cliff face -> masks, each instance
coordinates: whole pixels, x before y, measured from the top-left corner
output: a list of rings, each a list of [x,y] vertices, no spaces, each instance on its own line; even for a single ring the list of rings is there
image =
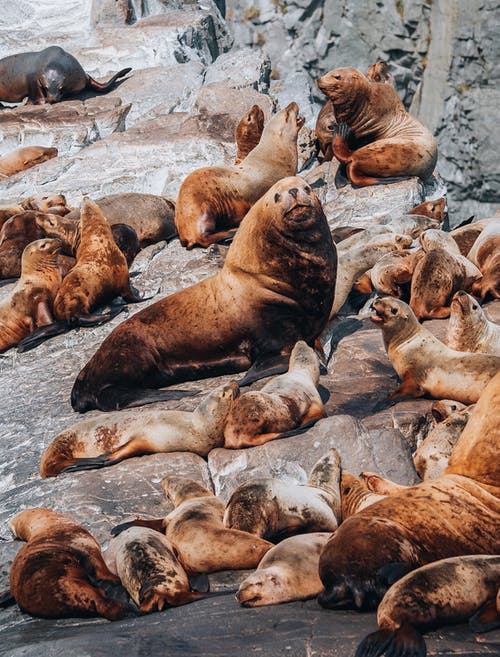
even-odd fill
[[[321,74],[333,68],[350,65],[363,70],[379,58],[390,63],[398,91],[407,107],[436,133],[439,146],[438,168],[447,185],[450,210],[462,219],[473,213],[480,217],[492,214],[500,202],[500,168],[494,164],[500,143],[495,117],[500,98],[498,83],[500,68],[500,12],[494,0],[435,0],[431,3],[418,0],[394,0],[387,2],[360,3],[355,0],[233,0],[228,3],[227,18],[237,46],[251,45],[260,48],[270,55],[275,85],[286,79],[293,72],[307,70],[312,93],[320,103],[324,99],[315,86],[315,82]]]

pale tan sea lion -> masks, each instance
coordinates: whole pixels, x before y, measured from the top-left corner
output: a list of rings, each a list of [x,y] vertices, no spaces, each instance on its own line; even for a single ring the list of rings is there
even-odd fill
[[[237,147],[237,151],[234,163],[236,165],[240,163],[259,143],[264,127],[264,111],[257,105],[253,105],[251,109],[244,115],[236,127],[235,132],[235,140]]]
[[[493,217],[475,221],[464,226],[461,226],[451,231],[450,234],[456,242],[462,255],[467,256],[479,236],[486,226],[493,222],[498,221],[498,217]]]
[[[446,335],[445,344],[452,349],[469,352],[482,353],[492,353],[500,356],[500,326],[487,318],[478,301],[461,289],[453,297],[451,304],[451,312]]]
[[[318,572],[319,557],[323,547],[330,536],[330,532],[319,532],[289,537],[268,551],[259,564],[255,572],[248,576],[240,585],[235,597],[242,606],[251,607],[276,604],[296,600],[303,600],[315,597],[322,589],[322,584]]]
[[[386,495],[375,494],[368,488],[366,482],[362,477],[358,477],[344,470],[341,477],[341,483],[340,487],[342,504],[342,521],[345,521],[346,519],[367,507],[383,499]]]
[[[58,155],[58,150],[55,148],[39,146],[28,146],[19,148],[0,157],[0,177],[8,177],[37,165],[55,157]]]
[[[373,266],[369,272],[370,280],[373,287],[377,292],[400,298],[406,295],[408,285],[411,281],[414,269],[418,260],[421,256],[417,252],[409,251],[398,251],[386,254],[379,259]]]
[[[460,403],[453,400],[448,400],[444,399],[444,400],[435,401],[431,406],[431,412],[436,422],[442,422],[453,413],[463,410],[467,405]]]

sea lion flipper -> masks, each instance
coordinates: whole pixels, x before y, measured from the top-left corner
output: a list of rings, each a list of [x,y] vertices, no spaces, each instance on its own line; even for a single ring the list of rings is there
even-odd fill
[[[391,643],[392,639],[393,633],[388,630],[379,630],[366,636],[358,646],[354,657],[378,657],[384,653]]]
[[[147,527],[164,534],[165,522],[163,518],[157,519],[146,519],[136,518],[134,520],[119,524],[113,527],[110,532],[112,536],[116,536],[123,532],[131,527],[137,526],[142,527]]]
[[[210,584],[208,576],[206,573],[200,573],[198,574],[189,574],[188,577],[191,591],[195,592],[199,592],[206,593],[210,591]]]
[[[418,631],[408,624],[403,624],[399,629],[394,632],[386,629],[379,630],[368,635],[359,645],[355,653],[355,657],[378,657],[384,654],[394,657],[425,657],[427,653],[425,642],[423,638]]]
[[[111,307],[107,310],[102,312],[97,312],[87,315],[74,318],[76,326],[85,327],[91,327],[98,326],[111,320],[126,309],[126,305],[122,303],[122,305]]]
[[[74,463],[64,468],[60,472],[60,474],[92,469],[97,469],[113,465],[122,459],[110,459],[109,457],[111,453],[107,453],[96,457],[75,459]]]
[[[500,627],[500,615],[497,609],[496,599],[492,599],[485,603],[485,605],[469,619],[469,626],[472,631],[478,633],[487,632]]]
[[[254,363],[252,365],[241,380],[237,381],[239,387],[247,386],[254,382],[267,377],[285,373],[288,371],[289,357],[281,355],[277,355],[264,359],[258,360]]]
[[[169,389],[165,390],[147,389],[138,389],[115,386],[108,386],[100,392],[98,400],[98,409],[105,411],[120,410],[125,407],[130,408],[144,405],[161,401],[167,401],[175,399],[180,399],[187,396],[194,396],[198,394],[200,390]]]
[[[22,353],[30,350],[38,346],[48,339],[69,331],[72,325],[66,321],[60,321],[37,328],[25,338],[18,343],[17,350],[18,353]]]
[[[8,590],[1,593],[0,594],[0,606],[1,608],[5,608],[12,605],[16,603],[16,601],[10,590]]]
[[[121,70],[112,77],[109,81],[105,83],[101,83],[96,80],[90,76],[88,76],[87,83],[87,87],[102,92],[108,91],[117,80],[122,77],[128,74],[132,69],[130,66]]]

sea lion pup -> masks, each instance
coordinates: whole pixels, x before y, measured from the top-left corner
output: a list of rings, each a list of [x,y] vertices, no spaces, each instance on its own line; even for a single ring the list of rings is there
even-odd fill
[[[478,301],[461,289],[453,297],[451,304],[451,312],[445,340],[447,346],[458,351],[489,353],[500,355],[500,326],[488,320]]]
[[[24,212],[20,214],[14,215],[5,222],[0,231],[0,278],[18,278],[21,274],[21,260],[24,249],[32,242],[46,237],[43,232],[36,224],[35,220],[38,213],[30,211]]]
[[[233,403],[228,415],[224,429],[224,447],[237,449],[262,444],[280,436],[282,433],[324,417],[323,403],[317,389],[320,373],[319,360],[314,350],[303,341],[298,341],[291,352],[288,372],[273,379],[264,385],[261,390],[244,393]]]
[[[385,494],[374,494],[368,487],[365,480],[361,477],[358,477],[344,470],[342,473],[340,485],[342,515],[342,522],[346,519],[367,507],[384,498]]]
[[[370,239],[372,232],[368,230],[362,233],[356,234],[340,243],[337,248],[338,256],[337,274],[334,299],[330,313],[329,320],[335,317],[345,302],[355,282],[363,273],[372,268],[375,264],[384,254],[409,248],[413,241],[409,236],[396,234],[391,231],[379,234]],[[357,246],[353,247],[352,237],[359,237]]]
[[[357,648],[355,657],[378,657],[383,654],[410,657],[425,657],[426,653],[425,641],[418,630],[424,631],[442,624],[463,623],[486,604],[495,600],[500,584],[500,556],[482,555],[469,555],[443,559],[423,566],[406,575],[391,586],[383,598],[377,611],[377,621],[380,629],[366,637]]]
[[[450,306],[452,295],[460,289],[471,289],[474,282],[481,278],[481,271],[465,257],[460,254],[457,244],[450,235],[439,230],[430,229],[421,234],[419,239],[426,254],[417,260],[411,281],[410,296],[410,306],[418,319],[444,318],[449,316],[451,311]]]
[[[9,295],[0,304],[0,353],[17,344],[31,333],[35,328],[51,324],[53,320],[52,313],[53,300],[61,283],[61,274],[58,264],[58,253],[60,249],[60,242],[55,239],[44,239],[33,242],[26,247],[23,253],[21,277]]]
[[[108,223],[112,226],[116,224],[126,224],[135,230],[141,248],[163,240],[169,241],[178,236],[174,221],[175,205],[173,201],[165,196],[129,192],[108,195],[96,199],[95,203],[101,208]],[[66,217],[77,222],[80,218],[80,209],[76,208]]]
[[[118,576],[131,597],[142,612],[161,611],[166,605],[176,606],[188,603],[203,596],[203,594],[191,591],[188,576],[176,557],[174,548],[168,539],[161,532],[145,527],[131,527],[111,540],[107,549],[103,554],[104,561],[111,572]]]
[[[400,298],[409,294],[409,284],[411,281],[416,263],[420,257],[419,252],[409,251],[397,251],[392,253],[388,253],[383,256],[376,262],[368,273],[372,287],[379,293]]]
[[[253,207],[243,222],[228,252],[222,270],[215,275],[165,298],[134,315],[114,329],[76,379],[71,396],[73,408],[81,413],[91,409],[113,410],[130,404],[168,398],[170,393],[150,390],[177,382],[241,371],[252,365],[252,371],[245,377],[247,382],[287,370],[282,368],[271,369],[279,359],[280,366],[299,338],[311,345],[324,328],[332,302],[336,269],[336,253],[319,199],[301,178],[286,178],[272,187]]]
[[[132,412],[111,413],[105,417],[94,418],[77,423],[57,435],[48,446],[41,458],[40,473],[42,478],[56,476],[62,471],[74,471],[111,466],[129,457],[161,452],[189,451],[204,457],[214,448],[223,446],[223,430],[227,414],[239,392],[238,384],[231,382],[211,391],[193,412],[170,410],[152,409],[139,414]]]
[[[348,178],[353,185],[360,186],[386,183],[402,177],[416,176],[427,178],[432,174],[437,160],[437,147],[433,135],[418,120],[407,113],[394,87],[389,84],[372,82],[354,68],[341,68],[329,72],[318,81],[319,88],[332,102],[336,119],[339,127],[332,144],[334,156],[345,166]],[[353,150],[349,147],[348,136],[351,131],[356,142],[363,140],[364,145]]]
[[[466,424],[472,413],[473,407],[468,407],[453,413],[433,429],[419,446],[413,455],[413,460],[415,468],[418,474],[423,480],[434,479],[443,474],[448,464],[452,449],[458,440]]]
[[[125,614],[126,606],[106,595],[120,584],[119,578],[110,572],[103,560],[98,543],[88,531],[65,515],[44,508],[23,510],[8,523],[16,537],[27,542],[17,553],[10,571],[10,590],[20,608],[27,613],[44,618],[53,618],[100,615],[110,620],[117,620]]]
[[[297,103],[293,102],[272,117],[265,126],[259,143],[239,165],[224,167],[207,167],[196,170],[187,176],[180,188],[176,204],[175,221],[181,244],[190,250],[195,246],[207,247],[234,234],[234,230],[253,205],[280,179],[296,175],[298,162],[297,143],[297,135],[304,122],[304,118],[300,116]]]
[[[100,92],[105,92],[111,89],[115,82],[133,69],[129,68],[123,69],[117,73],[106,83],[98,82],[85,72],[74,56],[57,46],[50,46],[41,51],[20,53],[6,57],[0,60],[0,101],[5,101],[11,103],[18,103],[27,97],[29,103],[36,104],[54,103],[60,101],[65,97],[77,94],[85,89],[90,89]]]
[[[57,148],[38,146],[29,146],[16,149],[13,151],[0,157],[0,177],[8,177],[44,162],[57,156],[58,152]]]
[[[236,156],[234,162],[235,165],[240,163],[255,147],[259,143],[264,127],[264,111],[257,105],[253,105],[251,109],[244,115],[236,127],[235,132],[235,139],[237,150]]]
[[[324,531],[335,531],[340,520],[341,506],[339,486],[340,472],[340,457],[336,449],[330,449],[314,466],[310,474],[306,485],[295,485],[273,478],[258,478],[238,486],[231,496],[224,514],[224,523],[226,527],[243,530],[264,538],[284,537],[291,534]]]
[[[287,538],[267,552],[259,564],[255,572],[249,575],[240,585],[235,597],[240,604],[245,607],[252,607],[277,604],[297,600],[304,600],[315,597],[322,589],[322,584],[318,572],[319,557],[323,547],[330,536],[330,532],[316,532]]]
[[[489,295],[495,299],[500,298],[500,220],[488,224],[477,239],[467,257],[478,266],[482,274],[482,279],[474,283],[472,287],[472,293],[482,301]]]
[[[452,399],[468,405],[476,402],[484,388],[500,367],[500,357],[488,354],[475,354],[454,351],[442,343],[419,323],[410,307],[401,300],[386,297],[375,299],[372,303],[372,311],[371,320],[382,328],[385,348],[393,366],[402,382],[396,391],[390,395],[389,400],[408,395],[419,397],[426,394],[434,398]]]

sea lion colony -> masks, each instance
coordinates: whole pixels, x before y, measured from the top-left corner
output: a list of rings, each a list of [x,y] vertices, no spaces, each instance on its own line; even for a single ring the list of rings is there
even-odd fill
[[[453,400],[458,406],[414,458],[424,482],[408,488],[385,482],[373,472],[358,478],[342,468],[340,455],[333,449],[316,463],[305,486],[289,486],[280,480],[250,479],[236,490],[227,505],[199,483],[179,477],[167,477],[162,484],[175,509],[160,520],[136,520],[120,526],[103,559],[98,543],[77,523],[48,509],[23,510],[10,523],[16,537],[27,541],[11,567],[11,593],[24,611],[45,617],[97,614],[113,620],[130,613],[186,603],[209,594],[196,589],[194,575],[230,568],[259,568],[242,582],[236,598],[244,607],[315,597],[328,608],[379,609],[380,630],[360,644],[356,655],[425,655],[425,645],[418,631],[432,622],[459,622],[474,615],[473,627],[486,630],[498,623],[500,576],[498,554],[500,475],[498,471],[500,368],[497,328],[480,310],[480,302],[499,298],[498,239],[500,220],[480,221],[451,233],[440,231],[446,201],[427,202],[377,227],[337,229],[332,239],[318,196],[297,173],[297,135],[304,122],[294,102],[263,124],[263,112],[254,105],[236,126],[237,158],[234,165],[197,169],[183,182],[174,218],[184,247],[232,241],[221,273],[149,306],[115,328],[78,376],[70,396],[74,409],[82,412],[94,408],[115,412],[76,424],[54,438],[42,458],[41,477],[57,476],[63,471],[109,466],[131,456],[161,451],[189,450],[205,456],[215,447],[250,447],[299,431],[307,442],[307,427],[325,415],[319,385],[320,361],[312,348],[354,288],[391,295],[372,301],[372,322],[381,327],[387,353],[402,382],[392,399],[405,395]],[[129,192],[89,201],[71,213],[63,196],[23,200],[0,209],[0,277],[21,277],[0,308],[0,350],[5,351],[60,318],[71,325],[91,323],[95,309],[121,295],[126,302],[138,300],[130,285],[126,260],[114,242],[109,224],[125,223],[136,232],[133,250],[176,235],[171,199]],[[318,120],[323,156],[337,158],[353,186],[387,183],[405,176],[431,176],[438,155],[432,135],[402,108],[386,65],[378,61],[364,76],[353,68],[331,71],[317,83],[330,100]],[[0,101],[51,103],[89,87],[103,92],[131,69],[122,70],[105,85],[92,80],[70,54],[55,46],[40,53],[24,53],[0,60]],[[194,412],[152,410],[135,420],[135,411],[114,410],[169,398],[170,392],[156,390],[169,384],[247,370],[244,384],[281,372],[258,392],[243,392],[235,381],[209,393]],[[417,321],[451,315],[446,346]],[[419,610],[449,599],[451,608],[424,619]],[[62,248],[77,259],[63,271],[58,256]],[[420,599],[416,594],[409,577],[418,582]],[[40,593],[50,583],[50,596]]]

